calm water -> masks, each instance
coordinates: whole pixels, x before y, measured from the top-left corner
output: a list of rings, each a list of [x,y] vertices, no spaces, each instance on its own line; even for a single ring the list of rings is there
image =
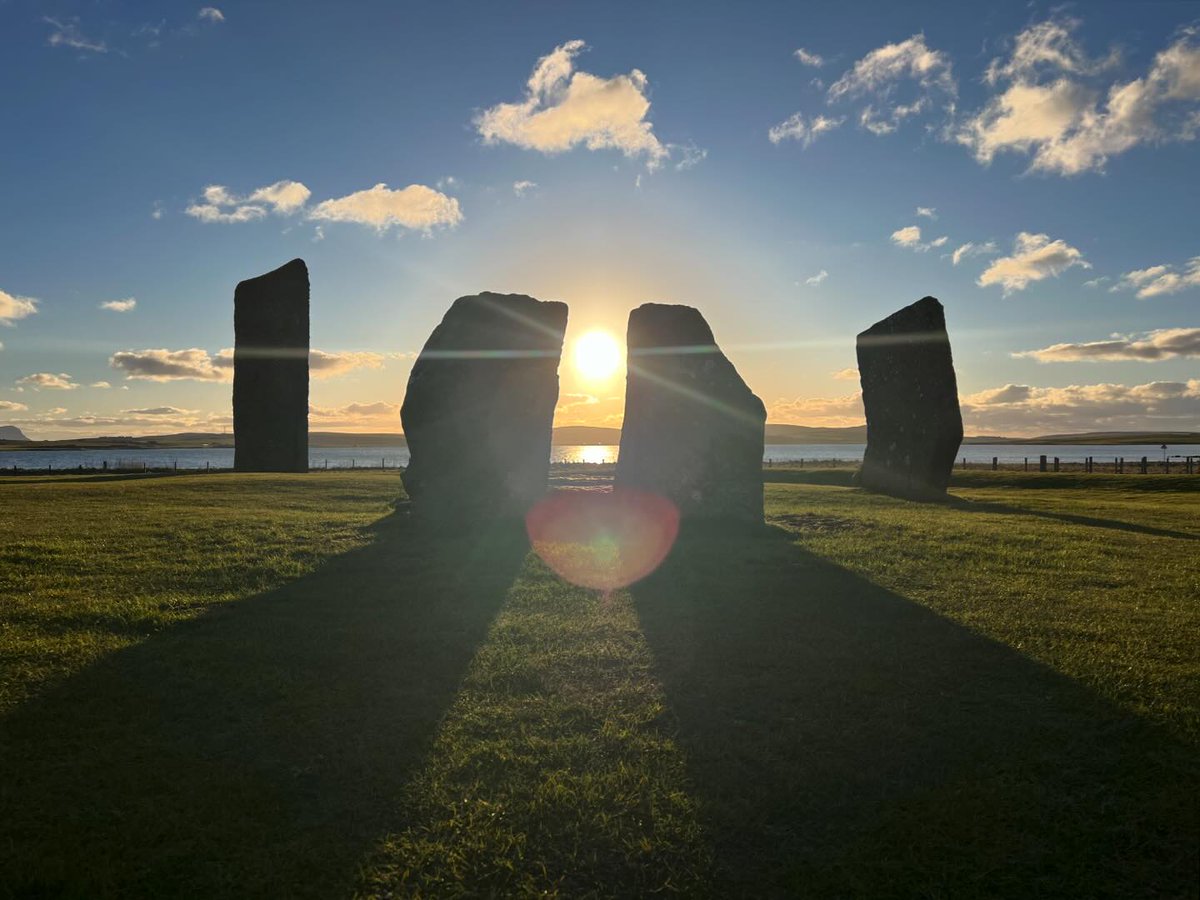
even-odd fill
[[[0,473],[5,468],[61,470],[83,468],[140,468],[144,463],[147,468],[203,469],[207,466],[218,469],[233,468],[233,449],[197,448],[173,450],[86,450],[0,451]],[[1027,457],[1034,464],[1040,455],[1057,456],[1064,462],[1081,461],[1090,455],[1100,462],[1119,457],[1135,461],[1146,455],[1151,460],[1162,460],[1160,445],[999,445],[979,444],[962,446],[956,458],[981,463],[998,456],[1001,462],[1020,463]],[[313,449],[310,453],[310,466],[314,468],[386,467],[397,468],[407,464],[408,452],[405,446],[387,447]],[[861,461],[864,444],[806,445],[766,445],[763,459],[778,462],[830,460]],[[616,461],[619,448],[615,445],[565,445],[552,447],[551,458],[552,463],[611,463]],[[1200,445],[1177,445],[1167,451],[1173,458],[1189,454],[1200,456]]]

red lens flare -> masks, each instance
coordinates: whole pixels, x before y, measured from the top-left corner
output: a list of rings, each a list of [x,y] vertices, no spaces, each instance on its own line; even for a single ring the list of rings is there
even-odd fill
[[[526,516],[527,529],[533,549],[556,574],[572,584],[609,592],[629,585],[651,574],[666,557],[674,543],[679,531],[679,511],[670,500],[654,493],[625,489],[611,492],[563,491],[549,495],[532,508]]]

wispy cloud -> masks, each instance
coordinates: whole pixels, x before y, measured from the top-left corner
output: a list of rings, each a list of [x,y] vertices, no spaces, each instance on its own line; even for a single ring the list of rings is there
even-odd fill
[[[935,221],[938,217],[936,213],[936,208],[930,207],[917,206],[914,213],[919,217],[925,217]]]
[[[549,154],[560,153],[581,145],[591,150],[617,149],[629,157],[643,157],[652,169],[668,159],[669,149],[655,136],[651,122],[646,118],[650,107],[646,74],[637,69],[606,79],[576,69],[575,58],[587,47],[583,40],[573,40],[559,46],[538,61],[526,84],[525,98],[515,103],[500,103],[479,113],[474,124],[485,143],[507,143]]]
[[[49,47],[61,47],[88,52],[102,54],[110,52],[108,45],[102,40],[90,38],[83,33],[81,29],[80,20],[76,17],[58,19],[46,16],[42,20],[53,28],[48,40]]]
[[[815,287],[820,285],[828,278],[829,274],[825,269],[822,269],[816,274],[804,280],[806,285]]]
[[[132,311],[137,307],[137,302],[135,298],[132,297],[124,299],[106,301],[99,304],[99,308],[116,312],[123,313]]]
[[[234,194],[222,185],[210,185],[203,190],[204,201],[187,206],[185,213],[207,223],[239,223],[265,218],[270,211],[280,215],[290,215],[300,210],[311,196],[311,191],[301,182],[282,180],[273,184],[261,187],[244,196]]]
[[[1076,343],[1058,343],[1039,349],[1012,353],[1016,358],[1031,358],[1043,363],[1077,361],[1118,361],[1131,360],[1148,362],[1176,358],[1200,358],[1200,328],[1157,329],[1138,335],[1115,335],[1106,340]]]
[[[832,378],[836,380],[849,381],[858,381],[860,377],[859,370],[855,367],[848,367],[830,373]]]
[[[860,126],[877,135],[893,133],[906,120],[931,110],[937,105],[952,106],[957,90],[950,58],[946,53],[928,48],[923,34],[917,34],[904,41],[879,47],[860,59],[828,88],[827,101],[833,103],[854,99],[864,99],[869,102],[859,110]]]
[[[524,196],[527,192],[537,188],[537,183],[529,180],[519,180],[513,183],[512,188],[515,195],[519,197]]]
[[[775,145],[787,140],[796,140],[806,149],[820,136],[841,126],[845,121],[844,117],[835,118],[818,115],[806,120],[802,114],[798,112],[768,130],[768,138]]]
[[[1131,290],[1136,291],[1136,296],[1141,299],[1178,293],[1191,288],[1200,287],[1200,255],[1188,261],[1183,267],[1164,264],[1124,273],[1110,291]]]
[[[967,242],[961,245],[952,252],[952,264],[955,266],[959,265],[964,259],[975,256],[990,255],[999,252],[996,244],[992,241],[982,242],[983,243]]]
[[[820,55],[814,52],[810,52],[804,48],[799,48],[792,53],[796,59],[803,65],[813,67],[821,67],[825,65],[826,60]]]
[[[1081,251],[1061,240],[1052,240],[1048,235],[1022,232],[1015,237],[1013,255],[994,260],[976,281],[979,286],[1001,285],[1005,294],[1025,289],[1030,283],[1057,276],[1071,267],[1091,268],[1090,264],[1084,260]]]
[[[119,351],[110,357],[109,366],[124,373],[127,379],[160,382],[187,380],[195,381],[226,382],[233,378],[234,350],[228,347],[210,355],[208,351],[199,347],[179,350],[153,349]],[[326,351],[314,348],[309,351],[309,372],[314,379],[322,379],[338,377],[358,369],[380,369],[390,359],[407,358],[407,354],[384,354],[368,351]]]
[[[212,23],[219,23],[224,22],[226,17],[220,9],[211,6],[201,7],[197,14],[198,19]]]

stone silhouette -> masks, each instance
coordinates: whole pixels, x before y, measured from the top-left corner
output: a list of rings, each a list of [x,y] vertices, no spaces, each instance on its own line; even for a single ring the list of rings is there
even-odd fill
[[[963,433],[955,374],[943,308],[938,299],[928,296],[886,318],[857,335],[857,356],[867,423],[867,446],[857,483],[870,490],[911,499],[934,499],[944,496]]]
[[[762,522],[763,516],[762,463],[766,410],[716,345],[712,331],[698,310],[688,306],[647,303],[630,312],[627,336],[628,368],[625,411],[614,487],[646,490],[665,496],[676,504],[682,516]]]
[[[427,341],[411,371],[400,418],[411,458],[402,478],[415,512],[434,518],[465,522],[484,517],[522,515],[546,492],[553,416],[558,394],[558,368],[568,314],[565,303],[539,301],[526,295],[486,293],[458,298]]]
[[[234,303],[235,348],[234,355],[233,408],[235,448],[234,467],[237,471],[276,472],[306,472],[308,468],[309,292],[308,270],[303,260],[296,259],[273,271],[237,284]]]

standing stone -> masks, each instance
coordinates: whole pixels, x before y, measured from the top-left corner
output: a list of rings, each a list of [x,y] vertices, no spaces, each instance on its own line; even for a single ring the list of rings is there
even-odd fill
[[[912,499],[935,499],[945,495],[963,432],[955,375],[943,307],[937,299],[928,296],[882,320],[857,336],[857,356],[867,423],[867,446],[857,482],[869,490]]]
[[[237,471],[264,472],[304,472],[308,470],[308,406],[309,288],[308,271],[302,259],[295,259],[275,271],[238,283],[235,293],[235,335],[233,405],[235,450],[234,467]]]
[[[628,369],[625,411],[614,487],[646,490],[665,496],[676,504],[682,516],[763,521],[762,465],[766,409],[715,344],[713,333],[699,311],[689,306],[647,303],[630,312],[627,335]]]
[[[486,516],[523,515],[546,492],[554,410],[558,396],[558,367],[568,315],[566,303],[542,302],[526,295],[486,293],[458,298],[427,341],[410,374],[400,418],[411,458],[402,478],[415,512],[439,518],[464,522]]]

